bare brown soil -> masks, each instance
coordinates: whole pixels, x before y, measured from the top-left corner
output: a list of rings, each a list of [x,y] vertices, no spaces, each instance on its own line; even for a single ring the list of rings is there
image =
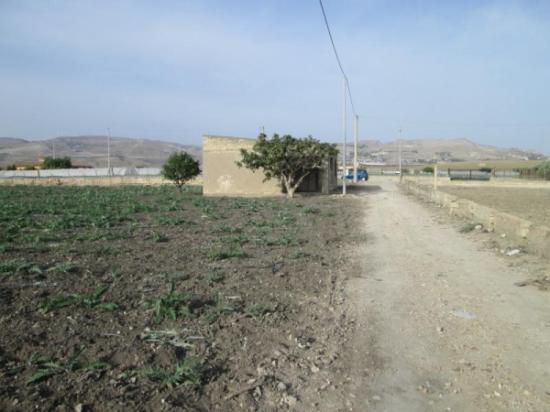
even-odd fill
[[[550,189],[489,187],[457,187],[441,186],[440,190],[462,198],[468,199],[480,204],[520,217],[545,226],[550,226]]]
[[[244,199],[204,198],[197,192],[178,194],[173,188],[44,188],[20,187],[0,190],[1,199],[10,212],[2,218],[0,293],[0,410],[129,410],[211,411],[274,410],[317,408],[317,389],[333,379],[331,374],[347,335],[348,322],[344,308],[344,272],[340,269],[348,251],[364,241],[359,223],[361,203],[357,200],[331,197],[304,197],[291,202],[281,199]],[[129,192],[124,218],[117,219],[115,203],[100,201],[106,193],[119,196],[118,190]],[[53,220],[67,228],[44,229]],[[88,221],[85,214],[93,208],[94,220]],[[56,205],[44,199],[65,199]],[[79,198],[81,190],[86,190],[86,198]],[[144,207],[131,209],[136,202]],[[103,287],[104,293],[91,296]]]

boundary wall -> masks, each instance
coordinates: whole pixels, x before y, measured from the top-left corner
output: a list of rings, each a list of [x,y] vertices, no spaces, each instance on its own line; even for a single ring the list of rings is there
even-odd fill
[[[94,186],[139,185],[151,185],[174,184],[170,181],[166,180],[161,176],[125,176],[81,177],[12,177],[0,179],[0,186],[13,185],[34,185],[38,186],[57,185]],[[198,176],[185,184],[189,185],[202,185],[202,176]]]
[[[84,168],[62,169],[48,169],[30,170],[0,171],[0,178],[29,177],[45,178],[52,177],[106,177],[139,176],[161,176],[161,168],[144,168],[122,167],[114,167],[112,168]]]
[[[544,257],[550,257],[550,228],[542,225],[538,225],[530,221],[477,203],[469,200],[460,198],[456,196],[435,190],[430,185],[421,185],[415,182],[408,180],[402,184],[405,191],[425,200],[436,204],[444,208],[448,209],[450,215],[458,216],[477,223],[483,224],[488,230],[500,233],[506,233],[507,237],[511,238],[519,243],[528,250]]]
[[[412,176],[404,175],[403,180],[415,182],[422,185],[452,186],[475,187],[509,187],[513,188],[517,187],[528,188],[541,188],[550,189],[550,181],[539,179],[516,178],[502,177],[491,177],[491,179],[486,181],[466,180],[455,180],[451,181],[449,177],[440,175],[435,179],[433,175],[427,176]]]

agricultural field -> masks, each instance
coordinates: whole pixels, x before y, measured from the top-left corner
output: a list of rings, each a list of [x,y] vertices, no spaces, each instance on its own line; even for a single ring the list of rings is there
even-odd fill
[[[531,221],[541,225],[550,226],[550,188],[546,189],[535,188],[483,187],[459,187],[441,186],[440,190],[459,197],[471,200],[475,202]]]
[[[317,395],[308,389],[324,376],[338,358],[347,326],[342,284],[345,274],[339,269],[352,246],[364,241],[357,222],[361,217],[359,200],[330,197],[305,197],[289,201],[281,199],[206,198],[193,186],[181,192],[171,186],[149,187],[49,187],[17,186],[0,188],[0,410],[200,410],[278,410],[316,404]]]

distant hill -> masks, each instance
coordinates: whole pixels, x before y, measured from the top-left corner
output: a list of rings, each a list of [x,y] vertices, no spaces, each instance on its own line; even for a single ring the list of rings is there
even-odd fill
[[[514,148],[501,148],[493,146],[478,144],[467,139],[419,139],[415,140],[401,140],[403,162],[407,164],[416,163],[428,163],[442,161],[494,160],[498,159],[519,160],[533,160],[544,159],[545,155],[533,151]],[[364,140],[359,142],[358,151],[360,160],[366,162],[376,162],[394,164],[398,163],[399,141],[384,143],[377,140]],[[348,144],[348,158],[352,157],[353,144]]]
[[[25,162],[36,162],[43,157],[52,155],[54,143],[56,156],[70,156],[74,164],[96,167],[107,167],[107,136],[64,136],[46,140],[29,140],[14,138],[0,138],[0,168],[9,164]],[[544,159],[544,155],[533,151],[511,148],[501,148],[478,144],[467,139],[419,139],[402,141],[403,160],[405,164],[444,161],[459,161],[505,159],[513,160],[536,159]],[[176,143],[155,140],[119,137],[111,137],[111,163],[113,167],[125,166],[132,167],[161,167],[171,152],[184,150],[199,160],[202,160],[202,147],[193,145],[183,145]],[[399,146],[397,141],[385,143],[375,140],[359,141],[359,157],[361,161],[397,164]],[[351,159],[353,146],[350,142],[348,146],[348,158]]]
[[[36,162],[40,159],[52,155],[54,146],[56,157],[69,156],[75,164],[96,167],[107,167],[107,136],[64,136],[46,140],[28,140],[12,138],[0,138],[0,166],[4,167],[9,164],[25,162]],[[202,157],[202,147],[154,140],[117,137],[111,137],[111,166],[116,167],[122,166],[135,167],[161,167],[171,152],[184,150],[200,161]]]

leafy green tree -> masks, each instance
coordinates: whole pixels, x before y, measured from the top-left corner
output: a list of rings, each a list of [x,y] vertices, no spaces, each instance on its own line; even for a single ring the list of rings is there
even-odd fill
[[[162,169],[162,175],[167,179],[173,181],[176,186],[180,189],[189,180],[196,176],[200,173],[199,162],[195,160],[192,156],[182,150],[181,152],[172,153],[167,160]]]
[[[322,143],[311,136],[301,139],[288,135],[280,136],[275,133],[270,140],[263,132],[258,137],[251,151],[241,149],[242,159],[236,163],[240,167],[244,166],[254,171],[262,168],[265,177],[264,181],[274,178],[280,179],[286,190],[287,197],[292,198],[300,184],[312,171],[322,168],[331,156],[336,156],[338,152],[334,144]]]
[[[425,173],[429,173],[433,174],[434,172],[434,167],[430,166],[427,166],[422,169],[422,171]]]
[[[51,157],[49,156],[44,158],[44,161],[42,167],[45,169],[68,169],[72,167],[72,163],[70,158],[66,156],[64,157]]]
[[[6,170],[11,171],[13,171],[17,169],[15,164],[10,164],[12,165],[8,165],[6,168]]]

